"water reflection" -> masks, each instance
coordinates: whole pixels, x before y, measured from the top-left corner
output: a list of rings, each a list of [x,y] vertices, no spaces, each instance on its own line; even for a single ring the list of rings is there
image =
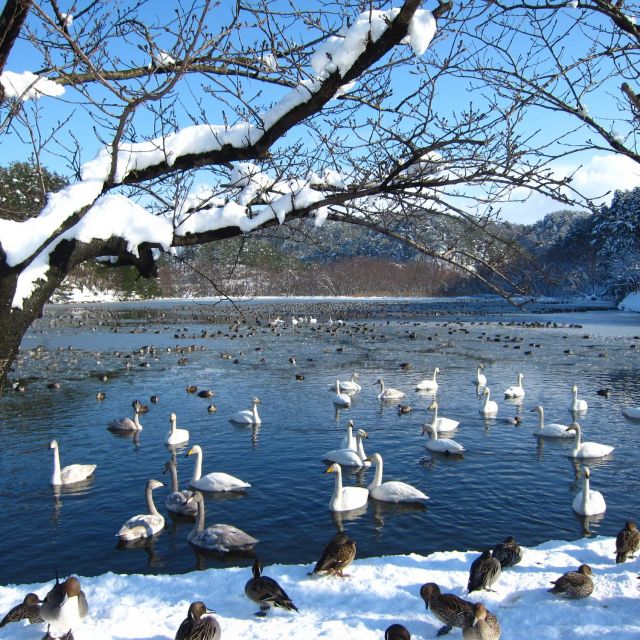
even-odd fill
[[[355,521],[362,517],[368,511],[368,503],[358,508],[345,511],[330,511],[332,519],[337,530],[343,533],[344,529],[344,522]]]
[[[148,566],[154,568],[162,568],[164,565],[164,560],[159,553],[157,553],[155,548],[158,538],[162,535],[162,530],[149,537],[126,541],[126,540],[119,539],[115,549],[120,551],[125,550],[144,550],[148,558]]]
[[[412,514],[420,512],[424,512],[428,509],[425,504],[417,502],[409,503],[393,503],[371,499],[370,503],[373,507],[372,514],[376,529],[379,534],[385,523],[385,517],[393,517],[405,514]]]

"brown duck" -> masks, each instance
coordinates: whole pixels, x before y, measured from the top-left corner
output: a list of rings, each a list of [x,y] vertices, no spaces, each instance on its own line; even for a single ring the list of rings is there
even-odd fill
[[[470,568],[470,572],[467,589],[469,593],[476,590],[483,589],[490,590],[491,585],[499,578],[501,571],[501,565],[500,561],[492,556],[490,550],[484,550],[480,556],[474,560]]]
[[[32,624],[45,622],[40,615],[40,605],[41,601],[37,594],[33,593],[28,593],[25,597],[22,603],[15,606],[6,614],[0,623],[0,628],[10,623],[26,619]]]
[[[204,602],[200,601],[196,601],[190,604],[187,617],[181,624],[175,636],[175,640],[220,640],[222,636],[220,625],[216,619],[212,614],[214,612],[207,608]]]
[[[492,552],[492,556],[499,561],[502,569],[513,566],[521,561],[523,555],[521,547],[518,545],[513,536],[508,536],[503,542],[496,545]]]
[[[594,585],[590,575],[593,575],[591,567],[583,563],[576,571],[571,571],[564,574],[558,579],[551,582],[555,586],[547,591],[551,593],[564,596],[574,599],[583,598],[589,596],[593,591]]]
[[[356,553],[356,543],[343,532],[337,532],[324,550],[321,557],[316,564],[312,572],[315,573],[325,572],[331,575],[338,575],[344,578],[343,570],[354,560]]]
[[[424,601],[427,609],[431,609],[432,613],[444,624],[437,633],[438,636],[446,635],[453,627],[463,628],[466,616],[473,612],[473,604],[453,594],[442,594],[439,587],[436,583],[425,583],[420,590],[420,594]]]
[[[411,635],[409,631],[403,625],[399,624],[393,624],[385,630],[385,640],[411,640]]]
[[[279,607],[291,611],[299,611],[291,599],[280,585],[273,579],[267,576],[262,575],[262,566],[258,558],[256,558],[253,565],[253,577],[248,580],[245,586],[245,593],[248,598],[260,605],[260,611],[255,614],[264,617],[271,607]]]
[[[636,552],[640,549],[640,533],[638,530],[634,521],[628,520],[625,525],[624,528],[619,531],[616,538],[616,563],[622,563],[629,557],[633,557]]]
[[[488,611],[482,602],[473,604],[473,612],[469,614],[465,617],[465,623],[463,627],[462,636],[464,640],[499,640],[501,632],[499,623],[495,615]]]

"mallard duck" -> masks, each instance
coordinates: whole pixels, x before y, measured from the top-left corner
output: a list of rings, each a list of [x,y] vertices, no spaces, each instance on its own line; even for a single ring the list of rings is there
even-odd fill
[[[122,526],[117,535],[122,542],[130,541],[153,536],[164,528],[165,522],[164,517],[157,510],[154,503],[152,493],[154,489],[164,486],[163,482],[153,479],[147,481],[145,493],[148,513],[142,514],[138,514],[128,519]]]
[[[462,633],[463,640],[500,640],[501,631],[499,623],[495,615],[488,611],[483,603],[478,602],[473,605],[473,612],[466,615]]]
[[[586,564],[581,564],[576,571],[569,571],[551,583],[555,586],[547,590],[551,593],[573,599],[583,598],[588,596],[593,592],[594,586],[592,578],[593,573],[591,567]]]
[[[411,635],[409,631],[403,625],[399,624],[391,624],[385,631],[385,640],[411,640]]]
[[[640,533],[638,530],[634,521],[628,520],[623,528],[618,533],[616,539],[616,563],[622,563],[629,557],[633,557],[636,552],[640,549]]]
[[[259,616],[265,616],[271,607],[279,607],[291,611],[299,611],[282,587],[273,579],[267,576],[262,575],[262,566],[258,558],[256,558],[253,565],[253,577],[246,582],[245,589],[245,593],[249,599],[260,605],[260,611],[255,614]]]
[[[188,501],[192,494],[191,490],[180,490],[178,481],[177,468],[172,459],[165,463],[163,473],[171,472],[171,493],[165,499],[165,506],[170,512],[194,517],[197,513],[197,504]]]
[[[470,573],[467,588],[468,593],[481,589],[491,590],[491,585],[496,582],[500,575],[501,571],[501,565],[500,561],[492,556],[490,550],[484,550],[479,557],[474,560],[470,568]]]
[[[56,583],[44,598],[40,610],[41,617],[56,628],[65,629],[71,629],[78,624],[80,620],[88,614],[88,607],[87,600],[77,577],[71,575],[61,584],[56,576]]]
[[[10,623],[19,621],[27,618],[31,624],[42,623],[44,621],[40,614],[40,605],[43,601],[34,593],[28,593],[24,598],[22,603],[15,606],[5,615],[0,623],[0,628]]]
[[[54,486],[69,485],[85,481],[92,476],[97,466],[96,464],[74,464],[66,466],[61,469],[60,461],[59,448],[58,442],[54,439],[50,443],[49,447],[53,452],[53,469],[50,483]]]
[[[502,569],[513,566],[521,561],[523,556],[522,550],[515,540],[514,536],[508,536],[502,543],[498,543],[494,548],[491,555],[499,561]]]
[[[197,601],[190,604],[187,617],[181,624],[175,636],[175,640],[219,640],[222,636],[220,625],[213,615],[213,611],[208,609],[204,602]]]
[[[473,611],[473,604],[453,594],[442,594],[439,587],[436,583],[425,583],[420,590],[420,594],[425,603],[425,607],[431,611],[444,625],[437,633],[438,636],[445,635],[454,627],[462,628],[465,621],[465,616]]]
[[[344,578],[343,570],[354,560],[356,553],[356,544],[345,532],[337,532],[325,548],[320,558],[316,564],[312,572],[313,574],[325,572],[331,575],[338,575]]]

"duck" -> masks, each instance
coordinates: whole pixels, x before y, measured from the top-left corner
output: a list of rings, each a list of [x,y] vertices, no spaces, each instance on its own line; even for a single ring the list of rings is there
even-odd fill
[[[615,560],[617,564],[621,563],[626,561],[628,557],[633,557],[640,549],[640,533],[634,521],[629,519],[618,533],[616,539],[616,556]]]
[[[216,524],[205,527],[205,511],[203,495],[199,491],[195,491],[189,500],[197,504],[197,517],[194,527],[187,537],[188,542],[200,549],[204,550],[221,552],[250,550],[260,541],[235,526],[226,524]]]
[[[363,440],[368,438],[367,433],[362,429],[358,429],[356,436],[356,450],[348,448],[344,448],[328,451],[322,456],[322,460],[339,463],[342,466],[360,467],[371,466],[371,462],[367,457],[364,451]]]
[[[165,462],[163,473],[171,472],[171,493],[165,499],[165,505],[168,511],[178,514],[189,516],[195,516],[197,513],[197,506],[193,503],[187,502],[192,495],[192,491],[179,489],[177,470],[176,463],[172,460]]]
[[[573,413],[583,413],[587,412],[588,408],[588,404],[586,400],[577,398],[578,389],[577,385],[573,385],[572,390],[573,395],[572,400],[569,406],[569,411]]]
[[[450,454],[462,454],[465,450],[463,446],[454,440],[449,438],[439,438],[437,430],[435,426],[433,424],[428,425],[431,434],[431,438],[427,442],[425,446],[428,449],[435,452]],[[423,434],[426,433],[427,424],[423,428]]]
[[[182,428],[178,428],[176,425],[177,421],[177,417],[175,413],[170,413],[170,421],[171,427],[164,440],[166,445],[176,445],[188,442],[189,438],[189,430]]]
[[[195,601],[189,605],[187,617],[181,624],[175,636],[175,640],[220,640],[222,636],[221,628],[216,618],[211,614],[215,613],[207,607],[203,601]]]
[[[490,586],[497,581],[501,572],[501,564],[499,560],[493,557],[488,549],[485,549],[478,558],[474,560],[471,566],[467,588],[468,593],[481,589],[491,590]]]
[[[500,625],[495,615],[486,609],[485,604],[478,602],[473,604],[473,612],[465,617],[465,622],[462,631],[462,636],[464,640],[499,640],[501,633]]]
[[[133,400],[132,405],[134,410],[133,419],[126,417],[115,419],[108,423],[107,429],[113,432],[124,433],[132,433],[141,431],[143,428],[139,418],[141,411],[141,403],[137,400]]]
[[[588,516],[600,514],[606,512],[606,503],[602,493],[590,489],[590,471],[589,467],[585,466],[583,472],[582,488],[573,499],[572,506],[573,510],[577,513],[584,516]]]
[[[436,618],[445,624],[438,631],[436,636],[441,636],[446,634],[454,627],[463,628],[466,616],[473,612],[473,604],[453,594],[446,593],[442,594],[438,584],[430,582],[422,585],[420,591],[420,595],[425,603],[426,610],[430,609]]]
[[[186,456],[196,455],[196,460],[192,477],[189,483],[190,486],[201,491],[210,492],[216,492],[239,491],[251,487],[251,484],[224,472],[211,472],[202,477],[202,460],[203,456],[201,447],[196,444],[187,452]]]
[[[342,471],[341,467],[338,463],[334,463],[327,468],[326,473],[335,473],[335,484],[333,493],[329,503],[329,507],[331,511],[344,511],[356,509],[367,504],[369,495],[368,489],[354,486],[343,487],[342,480]]]
[[[40,608],[40,614],[44,621],[59,629],[72,629],[88,614],[89,608],[85,594],[82,590],[79,579],[74,576],[70,576],[61,584],[56,575],[56,583],[45,597]]]
[[[428,496],[418,489],[404,482],[398,481],[390,481],[382,482],[383,470],[383,461],[382,456],[378,453],[374,453],[370,458],[375,465],[375,475],[373,481],[369,484],[368,489],[370,497],[380,501],[397,503],[416,502],[428,500]]]
[[[623,415],[627,418],[633,420],[640,420],[640,407],[625,407],[622,411]]]
[[[389,626],[385,631],[385,640],[411,640],[411,635],[407,628],[401,624],[396,623]]]
[[[404,415],[409,414],[412,410],[412,409],[411,405],[405,404],[398,404],[397,407],[398,411],[398,415]]]
[[[571,599],[577,599],[587,597],[593,592],[594,586],[592,578],[593,572],[590,566],[586,564],[581,564],[576,571],[569,571],[556,580],[552,581],[553,587],[547,591],[553,594],[564,596]]]
[[[394,400],[404,398],[406,394],[398,389],[392,388],[385,388],[384,382],[380,377],[374,384],[380,385],[381,390],[379,394],[377,395],[377,399],[381,401],[390,400]]]
[[[341,390],[351,393],[356,393],[361,391],[362,389],[361,385],[355,381],[359,379],[359,374],[356,372],[354,372],[349,380],[339,381],[339,385]],[[335,383],[331,388],[337,391]]]
[[[333,398],[333,403],[336,407],[345,408],[349,408],[351,405],[351,397],[347,394],[341,392],[340,387],[340,383],[337,379],[335,385],[336,392]]]
[[[523,554],[521,547],[517,543],[513,536],[507,536],[503,542],[496,545],[492,551],[492,556],[500,562],[501,569],[513,566],[522,560]]]
[[[576,437],[573,448],[569,454],[569,457],[582,459],[603,457],[608,455],[614,450],[614,446],[605,445],[594,442],[581,442],[581,430],[580,426],[576,421],[567,427],[567,431],[575,431]]]
[[[491,392],[489,387],[485,387],[483,393],[483,402],[479,410],[480,414],[485,417],[493,417],[497,416],[499,410],[498,405],[493,399],[492,401],[490,396]]]
[[[300,612],[291,599],[277,581],[270,577],[262,575],[262,566],[260,560],[256,558],[253,564],[252,571],[253,577],[249,579],[245,585],[245,593],[248,598],[254,602],[260,605],[260,611],[255,614],[259,616],[265,616],[271,607],[279,607],[289,611]]]
[[[485,369],[481,363],[477,368],[476,375],[474,382],[478,387],[487,387],[487,379],[486,375],[481,372]]]
[[[235,413],[229,418],[229,421],[238,424],[253,425],[257,425],[261,424],[261,419],[258,413],[257,405],[262,403],[258,397],[252,397],[252,408],[250,409],[242,410]]]
[[[85,481],[93,475],[97,465],[95,464],[74,464],[66,466],[61,469],[60,463],[59,446],[57,440],[53,439],[50,443],[49,447],[53,452],[53,469],[50,484],[53,486],[66,486]]]
[[[323,551],[322,555],[315,565],[312,574],[325,573],[342,577],[347,577],[342,571],[354,560],[356,553],[356,543],[343,531],[339,531],[333,537]]]
[[[567,430],[568,426],[560,423],[550,423],[546,424],[544,421],[544,410],[542,406],[539,405],[531,409],[531,412],[537,412],[539,416],[538,428],[532,434],[539,437],[560,438],[570,438],[574,437],[574,434]]]
[[[432,422],[428,425],[423,425],[423,433],[427,432],[424,427],[429,428],[435,426],[438,433],[446,433],[454,431],[459,425],[459,421],[444,417],[438,415],[438,403],[434,401],[429,405],[428,410],[433,412]]]
[[[42,640],[74,640],[72,629],[70,629],[65,633],[61,635],[55,636],[51,634],[51,626],[49,623],[47,626],[47,630],[46,634],[42,638]]]
[[[136,540],[153,536],[164,528],[165,522],[164,517],[157,510],[154,503],[152,493],[154,489],[165,486],[164,483],[154,479],[149,479],[146,485],[146,500],[148,513],[144,514],[139,514],[128,519],[122,526],[118,532],[117,535],[121,541],[126,542]]]
[[[436,380],[436,375],[441,372],[437,366],[433,372],[432,378],[424,379],[416,384],[415,391],[437,391],[439,386]]]
[[[40,605],[42,601],[36,593],[28,593],[24,598],[22,603],[15,606],[4,616],[0,622],[0,629],[10,623],[28,619],[30,624],[35,624],[45,622],[40,613]]]
[[[521,373],[518,373],[518,381],[516,385],[507,388],[504,393],[504,398],[523,398],[525,395],[525,391],[522,385],[522,382],[525,376]]]

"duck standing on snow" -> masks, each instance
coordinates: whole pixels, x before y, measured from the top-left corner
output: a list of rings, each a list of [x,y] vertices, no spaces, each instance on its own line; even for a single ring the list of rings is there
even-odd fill
[[[488,611],[483,603],[478,602],[473,605],[473,612],[465,617],[465,621],[462,632],[462,636],[464,640],[500,640],[501,631],[499,623],[495,615]]]
[[[342,571],[354,560],[356,553],[356,544],[347,534],[341,531],[335,534],[332,539],[325,548],[320,558],[313,569],[312,574],[325,573],[342,577],[347,577]]]
[[[187,617],[181,624],[175,636],[175,640],[220,640],[222,636],[220,626],[216,618],[212,615],[214,612],[208,609],[204,602],[197,601],[190,604]]]
[[[638,530],[634,521],[628,520],[625,525],[624,528],[619,531],[616,538],[616,563],[620,563],[625,562],[628,557],[634,557],[634,554],[637,553],[640,548],[640,533]]]
[[[502,569],[513,566],[521,561],[523,556],[522,550],[513,536],[508,536],[503,542],[496,545],[492,552],[492,556],[499,561]]]
[[[0,623],[0,628],[10,623],[19,621],[27,618],[31,624],[42,623],[44,621],[40,614],[40,605],[42,602],[36,593],[28,593],[25,597],[22,603],[15,606],[5,615]]]
[[[593,592],[594,586],[592,578],[593,572],[589,565],[583,564],[575,571],[569,571],[551,583],[555,586],[547,590],[552,594],[564,596],[571,599],[575,599],[587,597]]]
[[[246,582],[245,589],[245,593],[249,599],[260,605],[260,611],[255,614],[259,616],[265,616],[271,607],[279,607],[291,611],[299,612],[298,609],[280,585],[273,579],[267,576],[262,575],[262,566],[258,558],[256,558],[253,565],[253,577]]]
[[[481,589],[491,590],[490,586],[497,581],[501,572],[501,565],[500,561],[492,556],[490,550],[484,550],[479,557],[474,560],[470,568],[470,573],[467,587],[468,593]]]
[[[463,628],[465,622],[466,616],[473,612],[473,604],[453,594],[442,594],[439,587],[436,583],[425,583],[420,590],[420,594],[425,603],[426,609],[431,611],[444,625],[437,633],[438,636],[446,635],[453,627]]]
[[[41,617],[55,628],[64,629],[71,629],[75,626],[87,615],[89,610],[87,600],[77,577],[71,575],[61,584],[56,576],[56,583],[44,598],[40,610]]]

